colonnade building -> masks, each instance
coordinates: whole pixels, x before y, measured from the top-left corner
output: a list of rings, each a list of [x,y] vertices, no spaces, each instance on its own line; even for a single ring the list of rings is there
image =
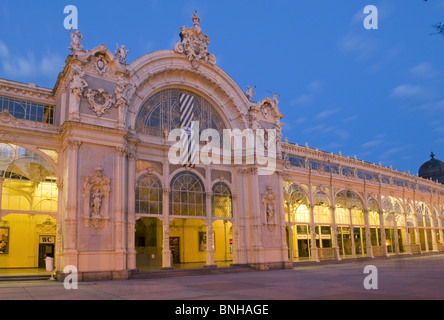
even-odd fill
[[[426,253],[443,251],[444,184],[366,162],[297,145],[282,139],[282,118],[277,95],[254,101],[254,87],[243,90],[217,65],[215,57],[208,52],[209,39],[201,30],[196,13],[193,17],[194,27],[181,27],[181,36],[174,49],[149,53],[128,64],[126,51],[123,46],[113,53],[103,44],[89,51],[82,48],[80,32],[73,33],[70,53],[53,89],[0,79],[0,271],[7,269],[44,267],[44,257],[53,255],[58,277],[63,279],[65,266],[76,266],[81,280],[106,279],[128,279],[134,271],[194,267],[228,267],[234,265],[248,266],[262,270],[291,267],[297,262]],[[229,144],[229,152],[242,151],[242,161],[220,161],[189,163],[171,161],[171,151],[179,138],[171,138],[173,131],[187,132],[184,122],[188,116],[199,125],[199,135],[209,128],[223,137],[227,129],[243,133],[256,132],[256,153],[262,140],[266,143],[262,155],[248,159],[248,137],[243,138],[241,145]],[[203,150],[210,139],[201,136],[194,147]],[[207,154],[225,156],[232,160],[236,157],[214,148]],[[262,169],[275,165],[270,173]]]

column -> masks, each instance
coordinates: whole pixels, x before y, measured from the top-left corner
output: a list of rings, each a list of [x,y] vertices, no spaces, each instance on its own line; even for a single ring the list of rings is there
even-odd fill
[[[63,249],[62,251],[63,242],[64,242],[62,229],[63,213],[62,214],[63,206],[63,182],[58,181],[57,184],[58,193],[57,204],[56,228],[56,238],[54,264],[55,268],[53,269],[57,272],[62,272],[64,268],[61,268],[61,260]],[[3,179],[0,179],[1,183],[0,184],[0,205],[1,203],[1,192],[2,188],[1,184],[3,181]],[[0,222],[1,220],[1,213],[0,215]]]
[[[338,261],[340,261],[342,260],[340,256],[340,251],[339,249],[337,235],[338,237],[337,230],[336,220],[335,213],[335,206],[334,204],[330,206],[330,207],[332,218],[332,244],[335,251],[335,256]],[[334,197],[332,198],[333,200],[331,201],[334,201]]]
[[[443,247],[444,240],[443,235],[444,237],[443,232],[442,227],[443,229],[442,222],[442,214],[440,205],[438,202],[438,226],[437,226],[439,229],[439,235],[441,247],[442,249]],[[439,248],[438,249],[439,251]]]
[[[233,217],[232,221],[233,225],[233,249],[232,256],[233,260],[232,262],[232,266],[238,265],[243,263],[244,261],[242,258],[242,254],[240,253],[239,234],[240,230],[241,230],[238,224],[239,219],[238,198],[237,193],[234,192],[234,190],[231,190],[232,194],[231,193],[232,199],[233,213]]]
[[[381,244],[383,248],[384,252],[384,256],[388,257],[388,251],[386,243],[386,239],[385,228],[384,216],[383,211],[379,211],[380,220],[381,226]]]
[[[288,226],[288,239],[289,253],[290,251],[289,258],[291,263],[295,262],[294,261],[293,239],[293,232],[292,228],[293,224],[292,225],[291,219],[290,204],[288,200],[287,202],[287,208]]]
[[[233,202],[233,215],[234,219],[233,228],[233,241],[234,247],[233,264],[238,264],[243,265],[248,263],[247,250],[247,235],[245,217],[245,200],[244,202],[245,195],[244,184],[245,174],[243,169],[237,169],[232,171],[233,175],[233,184],[236,190],[232,190]],[[234,260],[235,256],[238,259]]]
[[[246,170],[248,171],[247,178],[248,183],[247,187],[248,191],[245,195],[251,199],[244,199],[249,202],[251,206],[249,209],[247,206],[246,210],[249,214],[248,218],[251,223],[249,226],[252,240],[250,248],[247,248],[247,251],[252,248],[252,256],[254,256],[254,262],[258,264],[261,269],[265,262],[263,241],[262,236],[262,232],[266,217],[264,213],[266,208],[262,208],[260,198],[263,193],[259,189],[259,183],[257,171],[259,169],[252,167]]]
[[[115,208],[114,225],[114,233],[115,237],[114,248],[115,252],[114,270],[127,270],[126,261],[126,247],[127,242],[126,238],[125,203],[125,199],[127,198],[124,186],[124,182],[127,181],[126,176],[126,160],[128,149],[123,146],[116,147],[116,164],[114,178],[115,176],[114,193]]]
[[[281,261],[287,262],[289,258],[289,248],[291,248],[291,257],[293,256],[292,249],[292,241],[287,241],[286,229],[285,214],[286,216],[284,201],[284,196],[285,198],[284,192],[283,185],[284,187],[283,173],[279,171],[277,172],[278,182],[278,187],[276,204],[276,208],[279,213],[276,217],[276,222],[280,231],[281,245]],[[292,264],[285,263],[286,268],[293,266],[293,260],[290,260]],[[291,231],[289,227],[289,231],[288,235],[290,240]]]
[[[128,189],[127,206],[128,210],[127,225],[127,231],[128,237],[127,246],[128,250],[127,261],[127,268],[130,270],[136,270],[136,263],[135,236],[135,224],[136,220],[135,215],[135,191],[137,186],[136,177],[136,162],[135,151],[133,150],[128,153]]]
[[[162,256],[162,270],[169,270],[173,269],[171,263],[170,237],[169,214],[169,189],[164,187],[162,195],[163,199],[162,198],[163,207],[162,205],[163,213],[162,211],[163,216],[162,219],[163,233]]]
[[[213,268],[217,267],[214,261],[214,252],[213,237],[214,231],[212,227],[212,192],[206,192],[206,217],[205,221],[206,225],[206,235],[207,239],[206,256],[206,265],[203,267],[209,268]],[[207,178],[207,184],[208,182],[208,175],[210,174],[208,169],[206,174]],[[207,185],[208,189],[211,185]]]
[[[352,243],[352,257],[355,258],[356,258],[356,249],[354,235],[353,221],[352,214],[352,209],[350,208],[348,208],[350,220],[350,231]]]
[[[422,254],[422,248],[420,236],[419,227],[419,219],[417,209],[417,202],[415,199],[415,195],[413,199],[413,204],[414,216],[416,220],[415,230],[416,240],[416,245],[418,249],[418,253],[421,254]]]
[[[64,238],[62,252],[62,257],[63,261],[60,266],[61,271],[67,265],[73,265],[78,267],[77,235],[77,204],[78,194],[77,190],[78,172],[78,161],[79,149],[81,145],[81,141],[73,140],[68,140],[65,150],[68,167],[66,176],[67,186],[63,190],[66,200],[66,206],[62,222],[61,220]]]
[[[367,257],[369,257],[374,258],[373,251],[371,243],[371,235],[369,221],[369,210],[365,208],[364,213],[365,225],[366,239],[366,243]]]
[[[408,225],[408,221],[407,214],[406,215],[406,248],[406,253],[410,254],[411,255],[413,254],[412,249],[411,237],[410,233],[410,229]]]
[[[396,212],[393,212],[394,228],[394,240],[395,252],[398,256],[399,254],[399,241],[398,236],[397,221],[397,217]]]
[[[438,226],[435,225],[435,222],[437,218],[437,215],[435,220],[435,216],[433,213],[434,207],[432,202],[432,205],[430,206],[431,210],[430,214],[431,224],[432,236],[432,240],[433,252],[439,252],[438,247],[438,245],[436,235],[436,231],[438,227]]]
[[[171,263],[170,236],[170,211],[169,213],[170,205],[170,201],[169,174],[169,162],[167,157],[165,154],[163,165],[163,181],[162,204],[162,213],[163,233],[162,256],[162,269],[165,270],[173,269]]]
[[[310,206],[309,204],[310,215],[310,219],[311,237],[311,260],[318,262],[320,262],[318,254],[318,250],[316,244],[316,237],[314,217],[314,207],[311,202]]]

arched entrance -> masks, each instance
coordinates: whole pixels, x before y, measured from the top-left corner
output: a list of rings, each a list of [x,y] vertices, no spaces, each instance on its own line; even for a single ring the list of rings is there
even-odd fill
[[[171,190],[170,197],[170,216],[172,219],[170,222],[170,246],[172,263],[174,268],[185,267],[201,267],[205,266],[207,253],[213,251],[213,239],[204,220],[206,216],[206,196],[204,184],[197,174],[190,171],[181,171],[172,178],[170,185]]]
[[[0,144],[0,188],[1,192],[0,231],[0,275],[2,269],[36,269],[45,267],[44,260],[47,255],[55,258],[57,249],[56,226],[56,220],[58,193],[56,173],[43,157],[25,148],[10,144]]]
[[[214,260],[216,265],[221,266],[229,266],[233,259],[234,242],[233,231],[233,217],[232,194],[228,185],[222,182],[214,183],[212,190],[212,226],[214,237],[213,241],[214,245]]]
[[[171,268],[229,266],[233,261],[236,233],[233,229],[233,210],[231,190],[232,176],[229,170],[223,170],[221,175],[213,176],[213,168],[203,167],[199,163],[194,166],[164,165],[169,161],[165,156],[163,165],[158,169],[153,166],[148,170],[143,169],[137,172],[137,187],[135,197],[135,215],[139,220],[136,225],[136,237],[137,267],[142,269],[143,261],[147,261],[146,252],[157,252],[150,255],[161,253],[163,263],[160,267],[166,269]],[[192,88],[186,88],[182,85],[176,88],[169,86],[149,93],[148,98],[141,102],[139,110],[134,120],[134,127],[142,140],[146,137],[164,137],[165,133],[182,126],[180,97],[185,93],[193,97],[192,118],[199,123],[199,130],[212,129],[220,133],[231,125],[224,114],[224,107],[214,108],[217,102],[214,95],[202,97]],[[158,234],[155,238],[161,233],[161,243],[157,243],[156,248],[147,249],[145,241],[148,237],[142,233]],[[145,170],[154,178],[149,181],[141,176]],[[147,218],[157,219],[155,230],[154,223],[148,223]],[[147,155],[143,161],[152,162]],[[142,153],[142,147],[137,149]]]
[[[335,209],[337,228],[337,238],[340,255],[345,258],[350,257],[364,256],[366,252],[367,242],[365,227],[364,214],[363,212],[364,208],[361,198],[355,193],[351,191],[345,190],[338,193],[335,200],[336,210]]]

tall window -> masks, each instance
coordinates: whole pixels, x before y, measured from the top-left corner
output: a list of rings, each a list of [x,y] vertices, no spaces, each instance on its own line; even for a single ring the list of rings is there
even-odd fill
[[[143,214],[162,214],[162,187],[160,181],[155,176],[146,174],[139,178],[137,182],[136,199],[136,208],[135,206],[136,213]]]
[[[170,206],[170,214],[180,216],[206,216],[206,207],[205,203],[206,197],[204,186],[198,176],[190,172],[180,172],[172,179],[171,183]]]
[[[232,198],[230,190],[226,184],[222,183],[216,183],[213,187],[213,217],[226,218],[233,218],[232,207]]]

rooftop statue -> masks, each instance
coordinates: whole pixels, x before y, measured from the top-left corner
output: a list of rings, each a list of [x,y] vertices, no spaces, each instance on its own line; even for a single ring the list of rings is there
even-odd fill
[[[71,32],[72,30],[72,28],[71,28],[68,33],[70,34],[71,40],[71,46],[67,49],[71,49],[73,54],[76,55],[78,51],[83,51],[83,46],[80,42],[80,40],[84,41],[84,37],[81,35],[79,30],[77,30],[73,33]]]
[[[207,47],[210,42],[210,37],[204,35],[199,23],[200,23],[200,19],[196,11],[192,17],[193,22],[194,26],[190,28],[183,26],[180,33],[181,41],[178,41],[174,49],[175,53],[185,54],[190,62],[192,63],[193,67],[197,68],[200,64],[201,61],[208,62],[212,64],[216,64],[216,59],[214,55],[208,53]]]
[[[115,56],[121,63],[126,64],[127,60],[127,54],[132,50],[125,50],[125,46],[123,44],[120,48],[116,43],[117,48],[114,54]]]
[[[247,86],[247,90],[246,90],[245,94],[247,97],[249,101],[250,99],[250,102],[255,94],[255,92],[256,86],[252,87],[252,88],[249,86]]]

